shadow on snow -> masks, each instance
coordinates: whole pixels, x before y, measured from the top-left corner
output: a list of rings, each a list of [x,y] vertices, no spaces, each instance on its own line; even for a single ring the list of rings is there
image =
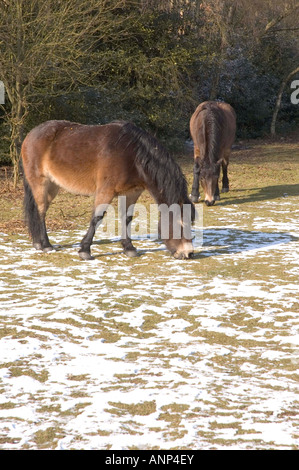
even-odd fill
[[[296,242],[299,238],[292,235],[286,232],[267,232],[243,230],[231,228],[219,228],[215,227],[196,231],[192,230],[194,249],[195,250],[193,260],[207,257],[231,254],[236,254],[248,251],[255,250],[265,249],[269,247]],[[150,243],[154,245],[149,248],[145,247],[137,248],[139,256],[149,253],[161,251],[166,251],[160,240],[150,240]],[[106,239],[98,240],[93,242],[93,246],[112,245],[119,244],[119,238],[110,240]],[[114,256],[124,254],[121,249],[113,252],[109,251],[102,253],[93,253],[95,259],[108,256]],[[56,251],[63,251],[69,248],[79,248],[80,243],[68,244],[54,245]],[[133,242],[144,242],[149,241],[149,236],[145,235],[143,237],[133,238]]]
[[[244,230],[229,228],[210,228],[203,230],[203,243],[199,251],[197,251],[196,242],[196,238],[194,243],[196,252],[193,259],[197,259],[206,257],[240,253],[253,250],[265,249],[269,247],[298,241],[299,238],[285,232],[265,232]]]

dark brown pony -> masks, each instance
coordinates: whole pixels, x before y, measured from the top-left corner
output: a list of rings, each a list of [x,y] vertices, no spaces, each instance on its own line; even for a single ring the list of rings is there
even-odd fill
[[[193,182],[191,197],[191,202],[197,202],[199,198],[199,183],[201,182],[205,195],[205,203],[209,206],[213,205],[215,201],[220,199],[218,181],[220,174],[220,165],[222,165],[223,176],[222,183],[222,192],[229,192],[229,182],[227,174],[227,169],[232,145],[235,139],[236,127],[236,114],[232,107],[227,103],[211,101],[207,101],[200,104],[196,109],[190,120],[190,131],[194,146],[194,159]]]
[[[94,210],[88,231],[81,242],[79,253],[80,259],[92,259],[90,249],[96,229],[104,216],[108,206],[115,196],[126,195],[126,213],[124,218],[125,232],[123,229],[121,240],[125,253],[129,256],[136,256],[136,250],[131,241],[129,226],[132,218],[127,210],[134,205],[145,188],[152,194],[158,204],[166,205],[178,204],[181,210],[179,223],[182,237],[173,237],[173,227],[169,227],[169,237],[163,240],[170,252],[177,258],[189,258],[193,252],[192,239],[184,237],[183,227],[186,222],[182,215],[184,203],[192,208],[192,216],[195,216],[194,207],[188,197],[186,180],[176,162],[154,137],[129,122],[113,122],[109,124],[89,126],[65,121],[48,121],[31,130],[23,142],[22,149],[25,194],[24,199],[25,218],[35,248],[46,252],[53,249],[47,235],[45,218],[48,207],[61,188],[73,193],[85,195],[95,195]],[[169,226],[174,218],[169,217]]]

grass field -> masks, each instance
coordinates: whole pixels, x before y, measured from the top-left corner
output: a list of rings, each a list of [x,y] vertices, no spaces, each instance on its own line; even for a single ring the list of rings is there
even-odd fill
[[[203,241],[194,233],[195,256],[191,261],[174,260],[161,243],[144,236],[134,241],[141,255],[131,260],[124,256],[117,240],[100,240],[98,236],[92,248],[95,261],[82,263],[77,255],[78,243],[86,231],[91,212],[92,201],[88,198],[61,193],[53,203],[48,216],[49,237],[58,250],[47,254],[38,253],[32,248],[22,221],[22,186],[14,189],[4,170],[1,171],[0,196],[0,351],[0,449],[299,449],[298,402],[299,335],[298,330],[299,300],[299,145],[292,141],[277,142],[249,142],[233,151],[229,172],[231,190],[212,208],[197,204],[199,212],[203,211]],[[192,170],[192,155],[187,152],[177,157],[191,188]],[[153,202],[148,194],[144,194],[140,202],[147,204]]]

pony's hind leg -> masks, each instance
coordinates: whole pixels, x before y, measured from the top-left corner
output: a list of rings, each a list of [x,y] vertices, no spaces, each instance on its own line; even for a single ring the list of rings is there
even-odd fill
[[[129,257],[133,257],[137,256],[137,250],[133,245],[131,239],[131,224],[134,210],[134,206],[137,201],[143,190],[140,189],[126,195],[125,198],[125,204],[121,205],[121,212],[122,228],[121,243],[124,249],[124,253]]]

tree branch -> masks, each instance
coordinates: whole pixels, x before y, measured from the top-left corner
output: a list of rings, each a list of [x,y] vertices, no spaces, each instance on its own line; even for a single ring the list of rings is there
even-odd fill
[[[278,24],[285,19],[291,15],[296,13],[299,9],[299,3],[298,3],[293,7],[291,8],[283,14],[279,15],[278,17],[273,19],[266,25],[264,33],[266,34],[267,33]]]
[[[282,96],[285,88],[287,84],[296,73],[299,73],[299,66],[298,66],[285,77],[281,84],[277,97],[274,111],[271,124],[271,135],[275,137],[276,131],[276,123],[278,114],[281,104]]]

